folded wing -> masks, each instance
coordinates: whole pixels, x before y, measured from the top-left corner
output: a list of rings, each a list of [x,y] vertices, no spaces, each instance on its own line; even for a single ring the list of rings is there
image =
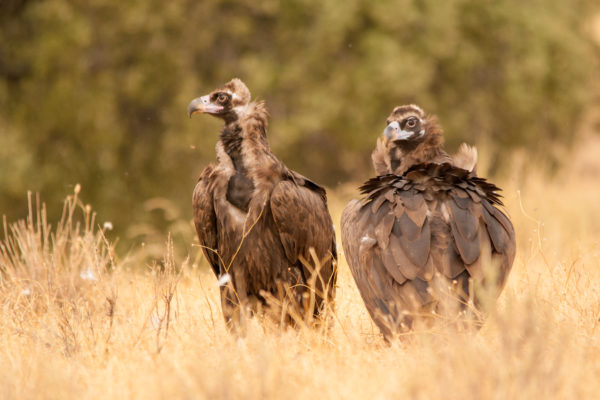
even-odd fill
[[[309,249],[313,249],[320,262],[319,278],[316,282],[319,297],[327,289],[329,298],[332,300],[335,282],[335,263],[337,259],[337,254],[335,246],[335,234],[332,221],[327,208],[325,190],[299,174],[291,171],[293,179],[278,183],[272,191],[270,199],[270,206],[276,228],[286,255],[290,263],[301,266],[305,279],[309,279],[315,271],[309,266],[314,265]]]
[[[480,178],[469,176],[468,171],[445,164],[424,164],[411,169],[404,176],[386,175],[369,180],[360,188],[367,198],[362,202],[354,201],[347,206],[342,217],[342,238],[347,260],[363,297],[372,315],[407,311],[414,312],[439,302],[432,290],[440,282],[451,282],[459,277],[468,277],[484,282],[492,280],[499,293],[504,284],[515,255],[515,239],[513,227],[506,215],[496,207],[501,205],[497,192],[499,189]],[[466,283],[462,291],[470,291]]]

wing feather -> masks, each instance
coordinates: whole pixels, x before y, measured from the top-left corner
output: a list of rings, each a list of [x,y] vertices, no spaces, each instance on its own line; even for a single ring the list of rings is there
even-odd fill
[[[464,271],[464,264],[461,259],[452,238],[449,226],[440,218],[435,218],[432,222],[432,248],[431,252],[433,260],[437,270],[444,276],[451,279],[454,278]]]
[[[476,237],[478,230],[478,223],[477,219],[472,211],[468,208],[464,208],[458,205],[455,198],[454,200],[446,201],[452,214],[453,220],[456,225],[459,234],[466,240],[471,241]]]
[[[376,214],[381,206],[387,199],[385,194],[380,194],[377,198],[372,201],[371,205],[371,209],[373,214]],[[391,193],[391,190],[386,191]]]
[[[404,240],[412,241],[417,240],[421,233],[420,227],[412,221],[408,215],[405,213],[398,219],[396,219],[393,229],[394,234],[399,237],[404,237]]]
[[[506,231],[503,226],[495,217],[491,215],[487,208],[483,208],[483,216],[487,227],[487,231],[496,251],[501,253],[505,251],[508,244],[508,236]]]
[[[477,237],[473,237],[472,239],[467,239],[462,235],[457,227],[456,220],[452,219],[450,223],[452,235],[456,246],[462,259],[466,264],[470,264],[476,261],[480,254],[479,242]]]
[[[202,246],[202,250],[217,278],[220,274],[220,263],[218,255],[215,251],[218,250],[216,214],[215,213],[212,193],[210,185],[211,181],[215,179],[213,175],[213,166],[209,165],[203,171],[195,187],[192,200],[194,217],[194,222],[200,245]]]
[[[388,247],[390,235],[395,221],[395,217],[393,213],[389,212],[381,219],[381,222],[374,227],[374,235],[380,248],[385,249]]]
[[[431,241],[431,232],[429,222],[425,220],[422,229],[418,229],[417,234],[411,237],[410,235],[406,234],[404,228],[411,225],[407,223],[401,223],[396,225],[402,230],[402,235],[399,236],[401,246],[408,257],[412,265],[419,269],[424,267],[429,257]],[[407,221],[404,218],[401,220]]]
[[[470,276],[477,281],[481,280],[485,278],[485,268],[492,266],[492,250],[490,237],[487,233],[484,222],[480,221],[478,225],[478,234],[477,236],[479,240],[480,256],[472,263],[465,266]]]
[[[379,252],[380,257],[383,264],[388,273],[392,276],[397,283],[402,284],[407,280],[407,276],[402,273],[400,268],[398,268],[398,264],[394,255],[392,251],[386,249]]]
[[[399,236],[393,233],[390,238],[390,242],[389,251],[391,251],[394,260],[396,264],[396,270],[400,271],[406,279],[413,279],[417,276],[418,272],[418,267],[414,265],[404,250]]]

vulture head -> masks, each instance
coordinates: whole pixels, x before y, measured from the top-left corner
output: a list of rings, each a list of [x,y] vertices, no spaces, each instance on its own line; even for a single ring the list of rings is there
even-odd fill
[[[221,87],[204,96],[199,97],[191,101],[188,106],[188,115],[190,118],[193,114],[200,113],[206,113],[220,118],[226,121],[237,119],[239,113],[249,104],[251,97],[249,89],[240,79],[235,78],[230,81]]]
[[[425,162],[439,162],[441,155],[445,154],[441,148],[443,142],[442,131],[435,116],[428,116],[419,106],[410,104],[396,107],[387,119],[385,128],[382,135],[378,140],[377,146],[372,155],[373,163],[378,174],[385,174],[390,173],[401,174],[413,165]]]
[[[387,125],[383,132],[383,139],[386,143],[388,147],[398,147],[402,149],[409,150],[415,149],[421,144],[436,145],[438,146],[442,144],[442,132],[438,124],[435,116],[428,116],[421,108],[416,105],[403,105],[395,108],[385,122]]]

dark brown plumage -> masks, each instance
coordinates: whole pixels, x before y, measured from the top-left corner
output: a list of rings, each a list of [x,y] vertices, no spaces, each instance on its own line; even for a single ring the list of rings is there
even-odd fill
[[[223,313],[229,326],[238,327],[246,312],[256,311],[258,305],[265,306],[277,304],[282,307],[276,311],[287,323],[299,318],[308,320],[322,312],[325,299],[332,301],[334,296],[337,258],[333,225],[327,207],[325,189],[285,166],[270,150],[266,136],[268,114],[263,102],[250,102],[250,93],[244,83],[238,79],[234,79],[222,87],[205,96],[193,100],[188,107],[189,115],[200,112],[207,113],[223,119],[225,123],[216,147],[217,161],[204,169],[194,191],[193,198],[194,220],[200,244],[220,284]],[[311,248],[321,262],[320,270],[316,275]]]
[[[444,316],[443,321],[455,320],[471,303],[480,310],[487,299],[496,299],[505,283],[515,256],[515,233],[510,220],[498,207],[502,206],[498,187],[475,175],[477,153],[473,148],[462,146],[458,154],[452,158],[442,148],[442,132],[435,118],[429,117],[416,105],[396,107],[387,121],[388,125],[372,156],[378,176],[367,181],[360,189],[364,197],[362,201],[352,200],[342,214],[342,241],[347,261],[370,315],[388,339],[411,329],[417,321],[428,325],[434,321],[433,314]]]

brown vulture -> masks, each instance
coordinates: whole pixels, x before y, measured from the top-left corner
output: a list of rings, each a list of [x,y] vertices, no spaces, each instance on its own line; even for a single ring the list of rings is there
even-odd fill
[[[372,160],[378,176],[361,185],[362,201],[352,200],[345,208],[342,217],[342,241],[347,261],[369,313],[387,340],[414,328],[417,323],[429,327],[435,322],[471,321],[479,326],[487,304],[493,304],[505,284],[515,256],[515,234],[511,221],[501,210],[499,188],[476,175],[477,152],[464,144],[453,158],[442,149],[442,131],[435,117],[426,115],[417,105],[406,105],[395,108],[386,122],[387,126],[372,155]]]
[[[202,249],[219,281],[222,307],[226,322],[230,328],[238,327],[246,312],[254,313],[259,306],[265,309],[276,304],[277,318],[287,323],[295,323],[299,318],[308,321],[322,313],[326,301],[334,301],[337,256],[334,230],[331,217],[328,211],[324,188],[285,166],[271,151],[266,136],[268,112],[263,101],[251,101],[250,91],[240,79],[233,79],[222,87],[191,101],[188,107],[188,114],[207,113],[225,121],[216,146],[217,163],[209,165],[203,170],[193,193],[194,222]]]

